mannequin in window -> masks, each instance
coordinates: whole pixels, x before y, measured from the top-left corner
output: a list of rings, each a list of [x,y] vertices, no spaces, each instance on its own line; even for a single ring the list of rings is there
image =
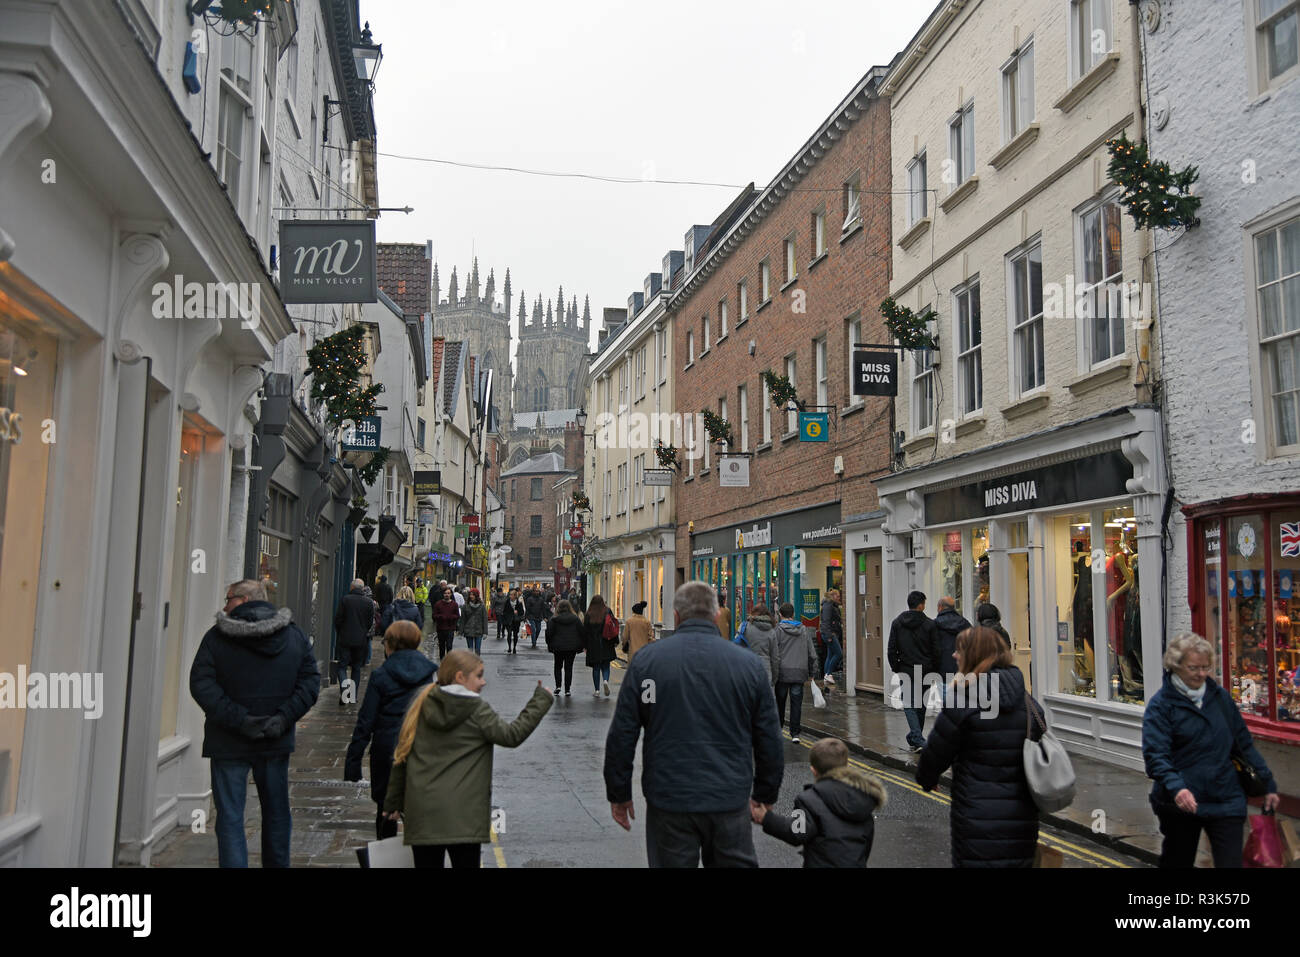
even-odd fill
[[[1085,678],[1090,680],[1095,671],[1095,653],[1093,643],[1093,577],[1091,552],[1084,541],[1074,541],[1072,605],[1076,653],[1084,654]]]
[[[1130,574],[1131,587],[1125,596],[1124,637],[1125,654],[1120,660],[1120,665],[1124,694],[1142,697],[1143,677],[1138,553],[1135,544],[1126,540],[1124,544],[1127,551],[1127,563]]]
[[[989,558],[986,552],[978,561],[977,566],[977,573],[978,593],[977,604],[985,603],[989,601],[990,584],[989,573]]]
[[[1106,561],[1105,568],[1108,638],[1111,649],[1118,658],[1124,655],[1124,624],[1128,593],[1132,587],[1132,574],[1129,567],[1126,543],[1122,534],[1112,546],[1112,550]]]

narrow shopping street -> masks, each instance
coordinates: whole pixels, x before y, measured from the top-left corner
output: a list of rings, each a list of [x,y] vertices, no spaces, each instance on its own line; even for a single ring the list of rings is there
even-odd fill
[[[533,736],[518,749],[496,748],[492,804],[497,827],[492,845],[482,848],[481,867],[646,867],[643,818],[639,817],[628,834],[612,820],[602,777],[605,736],[624,673],[621,662],[612,670],[611,697],[594,698],[590,674],[578,657],[572,696],[558,699]],[[359,705],[339,707],[336,688],[323,688],[319,702],[297,728],[297,748],[291,762],[290,795],[293,814],[292,867],[359,867],[355,850],[374,838],[374,808],[367,780],[356,784],[342,781],[344,759]],[[877,816],[875,841],[869,862],[872,867],[948,867],[949,853],[947,798],[942,794],[924,794],[910,776],[893,767],[854,757],[853,763],[883,777],[889,797],[888,807]],[[523,641],[518,655],[508,655],[493,626],[483,648],[487,685],[483,693],[498,713],[510,718],[519,712],[538,680],[552,687],[552,655]],[[1042,840],[1062,851],[1064,867],[1144,867],[1145,863],[1060,830],[1043,828]],[[205,833],[177,830],[176,837],[151,863],[157,867],[216,867],[216,840],[210,826]],[[788,728],[784,734],[786,765],[777,811],[790,812],[794,795],[812,780],[807,754],[816,736],[805,735],[800,744],[790,743]],[[761,867],[800,867],[800,851],[764,834],[755,827],[755,846]],[[260,830],[255,791],[250,780],[246,821],[250,867],[260,866]],[[644,810],[638,757],[633,798],[638,815]],[[804,714],[814,717],[809,696]],[[374,667],[382,663],[377,643]]]

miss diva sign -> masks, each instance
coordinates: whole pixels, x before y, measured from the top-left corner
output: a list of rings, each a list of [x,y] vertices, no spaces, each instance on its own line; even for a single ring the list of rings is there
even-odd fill
[[[898,365],[897,356],[891,352],[871,352],[855,350],[853,354],[852,371],[853,395],[874,396],[896,396],[898,391]]]

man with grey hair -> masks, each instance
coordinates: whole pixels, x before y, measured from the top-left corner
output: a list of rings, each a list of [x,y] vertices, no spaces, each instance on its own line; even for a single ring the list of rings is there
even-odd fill
[[[226,588],[224,608],[202,640],[190,672],[190,692],[205,714],[203,756],[210,758],[212,791],[217,811],[216,832],[220,867],[247,867],[247,852],[243,819],[248,775],[252,773],[262,810],[262,862],[264,867],[288,867],[291,827],[288,788],[289,756],[294,749],[294,725],[316,702],[321,681],[312,645],[293,621],[289,608],[276,609],[267,599],[262,582],[244,579]]]
[[[678,588],[674,599],[675,632],[669,638],[648,644],[630,661],[607,736],[604,775],[613,819],[627,831],[633,818],[632,777],[637,742],[644,728],[642,791],[647,801],[646,834],[648,863],[652,867],[712,866],[757,867],[750,820],[751,808],[770,807],[777,799],[783,774],[783,749],[769,673],[756,656],[726,640],[716,626],[717,598],[709,584],[692,581]]]
[[[336,655],[341,707],[358,700],[359,685],[362,665],[369,642],[368,635],[374,622],[375,602],[364,595],[365,585],[362,579],[354,579],[351,585],[351,591],[341,599],[334,619],[337,632]],[[345,694],[345,683],[351,681],[351,695]],[[346,677],[350,668],[351,678]]]

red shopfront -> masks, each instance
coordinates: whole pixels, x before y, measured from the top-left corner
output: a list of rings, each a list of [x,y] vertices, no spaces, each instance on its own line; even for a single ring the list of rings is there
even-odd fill
[[[1268,740],[1300,745],[1300,495],[1274,496],[1255,495],[1183,507],[1188,523],[1189,585],[1194,629],[1208,639],[1217,650],[1217,678],[1229,690],[1254,734]]]

